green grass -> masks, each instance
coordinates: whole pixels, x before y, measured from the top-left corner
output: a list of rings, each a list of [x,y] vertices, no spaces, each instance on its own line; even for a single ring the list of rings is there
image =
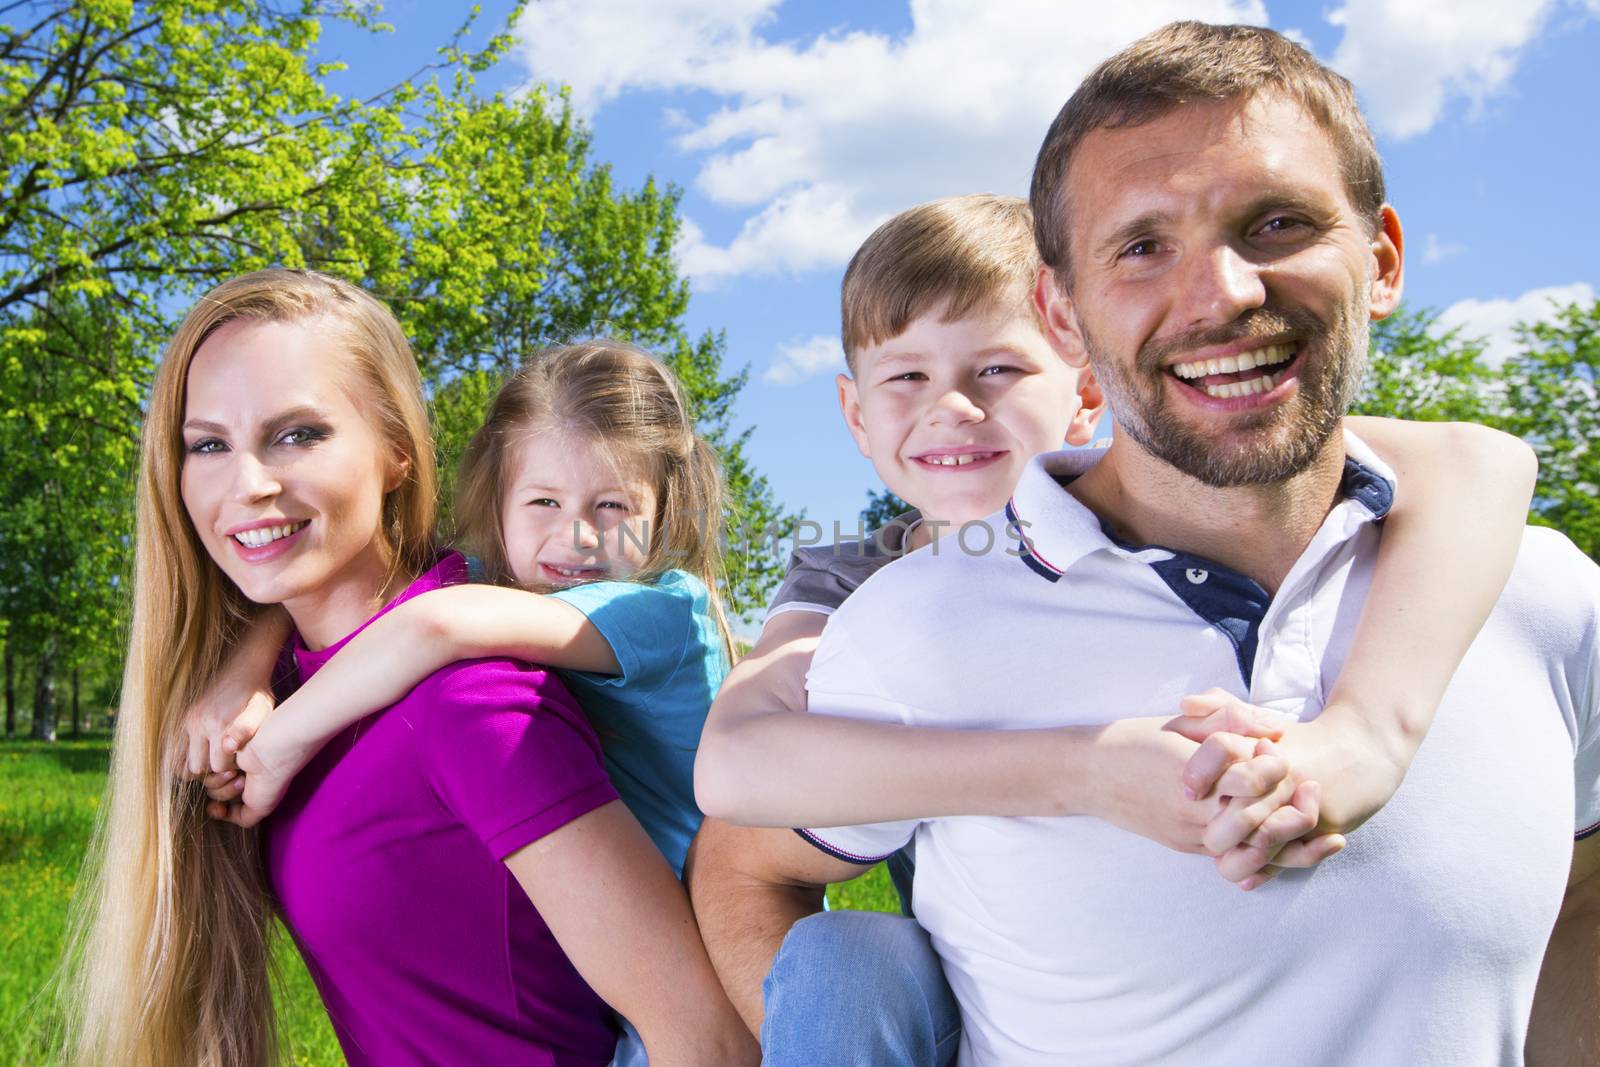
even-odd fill
[[[109,740],[103,736],[49,743],[26,741],[0,742],[0,961],[0,1064],[42,1063],[53,1011],[46,990],[62,951],[68,906],[102,792],[109,755]],[[279,964],[284,983],[277,1005],[293,1063],[301,1065],[336,1065],[344,1062],[313,985],[287,935],[279,939]],[[881,864],[862,878],[829,889],[830,905],[835,908],[896,911],[899,902]]]
[[[46,990],[60,958],[73,888],[102,793],[109,753],[109,740],[104,736],[50,743],[27,741],[0,742],[0,959],[6,961],[0,971],[0,1064],[43,1063],[53,1010]],[[336,1065],[344,1062],[312,983],[288,937],[279,938],[279,965],[284,981],[278,1007],[293,1063],[305,1065]]]

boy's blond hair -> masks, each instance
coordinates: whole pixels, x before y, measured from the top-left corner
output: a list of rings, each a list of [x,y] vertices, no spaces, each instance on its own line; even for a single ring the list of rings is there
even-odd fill
[[[919,316],[942,305],[944,321],[951,322],[990,306],[1015,306],[1019,311],[1032,308],[1031,294],[1039,264],[1029,206],[1023,199],[984,193],[926,202],[896,215],[871,234],[851,259],[842,283],[842,341],[849,369],[854,372],[856,355],[862,348],[898,337]]]

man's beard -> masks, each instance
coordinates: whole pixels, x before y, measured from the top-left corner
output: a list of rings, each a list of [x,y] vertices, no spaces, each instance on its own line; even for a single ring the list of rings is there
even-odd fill
[[[1322,451],[1355,397],[1365,370],[1369,335],[1368,304],[1359,293],[1341,308],[1334,323],[1326,324],[1305,309],[1260,309],[1222,328],[1192,333],[1170,341],[1150,342],[1141,348],[1131,374],[1084,330],[1083,336],[1095,374],[1119,428],[1154,456],[1207,485],[1218,488],[1276,484],[1304,471]],[[1234,416],[1227,440],[1172,417],[1168,410],[1167,361],[1176,354],[1251,338],[1279,338],[1293,334],[1297,347],[1297,396],[1267,409]]]

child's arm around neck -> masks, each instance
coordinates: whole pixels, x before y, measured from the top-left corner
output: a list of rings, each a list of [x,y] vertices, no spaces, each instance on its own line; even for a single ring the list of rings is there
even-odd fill
[[[234,736],[240,768],[245,771],[241,804],[228,809],[214,804],[211,814],[250,826],[274,809],[291,779],[328,741],[351,724],[402,699],[417,684],[453,661],[506,656],[550,667],[605,674],[618,674],[620,667],[610,644],[581,610],[558,599],[511,588],[467,583],[429,591],[398,605],[370,623],[268,717],[254,737]]]

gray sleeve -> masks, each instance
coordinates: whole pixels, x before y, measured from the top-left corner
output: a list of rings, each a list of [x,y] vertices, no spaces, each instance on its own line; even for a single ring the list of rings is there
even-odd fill
[[[799,548],[793,551],[784,580],[769,607],[767,618],[789,611],[801,610],[831,615],[860,584],[865,576],[843,564],[862,564],[862,559],[841,556],[829,549]]]

